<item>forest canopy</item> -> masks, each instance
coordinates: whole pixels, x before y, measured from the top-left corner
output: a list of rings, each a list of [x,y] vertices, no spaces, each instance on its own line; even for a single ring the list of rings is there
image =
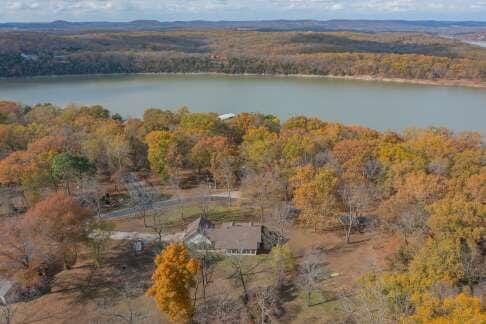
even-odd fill
[[[221,121],[216,113],[192,113],[186,108],[175,110],[148,109],[142,119],[124,119],[100,106],[68,106],[63,109],[47,103],[30,107],[10,102],[0,102],[0,189],[20,192],[30,210],[8,231],[0,234],[9,244],[1,247],[0,254],[12,256],[13,248],[31,238],[40,247],[56,246],[56,259],[62,260],[66,269],[76,261],[76,248],[82,241],[81,224],[93,214],[80,205],[83,195],[97,191],[89,186],[102,177],[115,180],[129,173],[144,172],[155,174],[164,182],[179,180],[183,171],[211,182],[215,187],[231,189],[239,187],[263,224],[270,209],[284,202],[291,204],[298,210],[297,224],[317,231],[340,224],[345,230],[343,241],[349,245],[358,221],[367,218],[379,230],[397,237],[399,242],[385,270],[370,273],[362,279],[362,286],[380,297],[387,318],[413,323],[446,322],[483,323],[484,318],[479,299],[473,296],[485,279],[486,152],[481,134],[476,132],[455,133],[445,128],[408,129],[400,133],[378,131],[360,126],[344,125],[298,115],[282,123],[276,116],[254,113],[241,113],[231,120]],[[44,249],[27,256],[32,263],[0,263],[4,272],[14,271],[24,282],[47,282],[42,276],[48,276]],[[166,295],[155,287],[152,293],[165,310]],[[164,268],[163,256],[157,266]],[[14,261],[25,256],[16,254]]]
[[[15,77],[49,75],[135,73],[184,73],[211,72],[235,74],[292,74],[377,77],[430,80],[463,80],[481,82],[486,81],[486,50],[451,39],[426,34],[397,32],[368,33],[350,32],[310,32],[288,31],[282,32],[231,30],[212,30],[149,31],[30,31],[0,31],[0,77]]]

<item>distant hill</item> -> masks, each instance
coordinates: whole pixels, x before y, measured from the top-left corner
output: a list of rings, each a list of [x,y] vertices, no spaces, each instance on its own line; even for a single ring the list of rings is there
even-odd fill
[[[482,32],[486,31],[486,21],[433,21],[381,20],[330,20],[326,21],[312,20],[276,20],[254,21],[184,21],[162,22],[155,20],[139,20],[128,22],[71,22],[63,20],[46,23],[6,23],[0,24],[0,29],[19,30],[56,30],[61,31],[102,30],[159,30],[182,29],[241,29],[267,31],[289,31],[293,30],[300,31],[334,31],[338,30],[376,32],[391,31],[424,32],[432,33],[451,34]]]

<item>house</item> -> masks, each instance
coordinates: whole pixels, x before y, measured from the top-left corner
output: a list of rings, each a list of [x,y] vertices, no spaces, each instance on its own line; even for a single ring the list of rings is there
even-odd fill
[[[209,231],[214,228],[214,225],[208,220],[204,217],[200,217],[194,221],[187,226],[184,235],[184,242],[189,245],[198,246],[202,247],[203,246],[211,246],[212,242],[210,240],[208,236]]]
[[[190,224],[186,229],[184,237],[185,244],[201,248],[205,248],[229,255],[234,255],[238,254],[247,255],[255,255],[267,249],[264,243],[265,230],[264,226],[251,223],[243,223],[229,222],[216,226],[209,221],[205,217],[201,217]]]

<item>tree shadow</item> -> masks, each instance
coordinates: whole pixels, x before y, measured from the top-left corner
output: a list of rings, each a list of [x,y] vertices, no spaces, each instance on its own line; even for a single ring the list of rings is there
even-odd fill
[[[288,283],[283,284],[280,290],[279,295],[279,300],[283,303],[291,302],[297,298],[299,294],[298,293],[298,289],[295,284],[296,283],[290,282],[286,282]]]
[[[97,268],[92,264],[85,265],[78,267],[73,271],[66,273],[66,278],[62,278],[58,281],[56,292],[65,296],[65,298],[73,298],[72,303],[85,303],[100,298],[115,298],[118,290],[123,289],[129,283],[137,283],[144,290],[148,288],[154,265],[153,261],[154,255],[151,246],[147,246],[145,250],[139,254],[135,254],[130,242],[123,242],[112,249],[105,258],[102,266]]]

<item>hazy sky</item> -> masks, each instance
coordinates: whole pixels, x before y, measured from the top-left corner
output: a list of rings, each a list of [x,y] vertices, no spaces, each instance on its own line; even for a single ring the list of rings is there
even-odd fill
[[[286,19],[434,19],[457,20],[486,20],[486,0],[0,0],[0,21],[50,21],[59,19],[81,21],[98,20],[123,21],[139,19],[155,19],[164,21],[201,19],[210,20]]]

